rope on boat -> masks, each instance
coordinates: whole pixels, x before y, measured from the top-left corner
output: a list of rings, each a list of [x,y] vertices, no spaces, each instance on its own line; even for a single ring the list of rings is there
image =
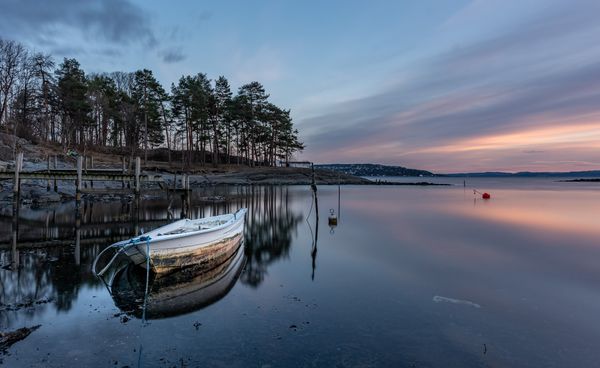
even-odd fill
[[[146,310],[148,295],[149,282],[150,262],[150,238],[148,235],[146,238],[146,278],[145,287],[144,300],[142,318],[142,322],[145,326],[146,320],[145,316],[146,314]]]
[[[131,240],[125,244],[117,245],[114,244],[106,248],[101,252],[98,255],[94,261],[92,266],[92,270],[95,276],[99,277],[103,275],[110,267],[120,254],[124,252],[129,248],[136,245],[142,241],[146,241],[147,245],[147,255],[146,253],[147,262],[149,262],[149,245],[151,238],[150,236],[141,236],[141,237],[129,239]],[[118,250],[104,268],[98,272],[96,271],[97,267],[97,263],[103,254],[109,250],[114,248],[118,249]]]
[[[109,269],[118,256],[124,252],[129,248],[142,242],[146,242],[146,276],[144,300],[142,315],[142,331],[146,324],[146,312],[149,288],[150,258],[150,248],[151,236],[142,236],[130,239],[130,241],[126,243],[118,245],[113,244],[101,251],[93,262],[92,269],[93,273],[98,277],[104,280],[101,276]],[[96,272],[97,264],[98,261],[104,253],[110,249],[116,249],[118,250],[108,263],[100,272]],[[142,333],[140,330],[140,342],[138,358],[138,367],[141,367],[143,345],[142,342]]]

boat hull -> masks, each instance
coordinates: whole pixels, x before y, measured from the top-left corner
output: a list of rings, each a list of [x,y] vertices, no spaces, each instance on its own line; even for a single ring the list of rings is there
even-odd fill
[[[149,249],[149,263],[152,271],[159,276],[184,267],[193,266],[201,266],[221,263],[228,259],[236,252],[243,237],[244,227],[244,220],[243,216],[229,226],[213,231],[186,236],[175,239],[168,239],[152,238],[148,243],[141,242],[127,249],[125,253],[137,266],[148,267],[147,254]]]
[[[117,307],[132,316],[139,318],[144,318],[143,310],[145,306],[145,319],[158,319],[181,315],[196,311],[214,303],[226,296],[236,283],[245,264],[245,259],[243,242],[241,240],[237,246],[237,251],[223,263],[213,263],[200,267],[189,267],[169,274],[159,278],[150,278],[150,286],[146,305],[144,305],[145,296],[146,273],[130,264],[118,271],[111,286],[111,295]]]

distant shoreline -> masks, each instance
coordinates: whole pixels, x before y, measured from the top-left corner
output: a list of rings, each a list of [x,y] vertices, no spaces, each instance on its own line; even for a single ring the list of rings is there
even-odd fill
[[[600,182],[600,178],[580,178],[578,179],[572,179],[562,180],[558,180],[558,182]]]

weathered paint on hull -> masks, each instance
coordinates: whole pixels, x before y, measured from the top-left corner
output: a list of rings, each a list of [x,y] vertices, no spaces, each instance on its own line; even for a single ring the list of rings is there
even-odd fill
[[[157,276],[171,272],[179,268],[191,266],[203,266],[209,264],[213,264],[225,261],[235,253],[243,236],[244,224],[245,219],[241,218],[230,226],[213,232],[194,235],[180,238],[175,241],[171,240],[162,241],[158,238],[152,239],[149,244],[150,256],[150,267]],[[147,264],[147,258],[148,244],[141,242],[126,251],[127,256],[136,264],[145,268]]]
[[[200,267],[223,263],[233,255],[239,247],[243,236],[244,235],[240,233],[235,235],[185,253],[174,254],[168,251],[154,250],[151,251],[151,266],[154,272],[159,275],[168,273],[183,267],[196,266]]]

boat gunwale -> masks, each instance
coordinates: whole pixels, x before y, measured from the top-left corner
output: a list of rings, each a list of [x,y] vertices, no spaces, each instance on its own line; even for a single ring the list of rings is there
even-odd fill
[[[205,218],[193,220],[189,219],[183,219],[163,226],[136,237],[122,241],[113,244],[113,246],[123,246],[131,243],[137,245],[145,243],[147,241],[140,239],[144,237],[150,237],[149,243],[167,241],[195,235],[199,235],[206,234],[230,227],[243,220],[246,213],[247,213],[247,209],[243,208],[232,214],[228,214],[213,216]],[[174,234],[169,234],[159,235],[161,229],[172,226],[180,222],[206,221],[207,222],[214,218],[225,217],[225,216],[232,217],[224,223],[211,228]],[[237,215],[241,213],[241,217]],[[178,228],[179,227],[175,227],[174,230]]]

